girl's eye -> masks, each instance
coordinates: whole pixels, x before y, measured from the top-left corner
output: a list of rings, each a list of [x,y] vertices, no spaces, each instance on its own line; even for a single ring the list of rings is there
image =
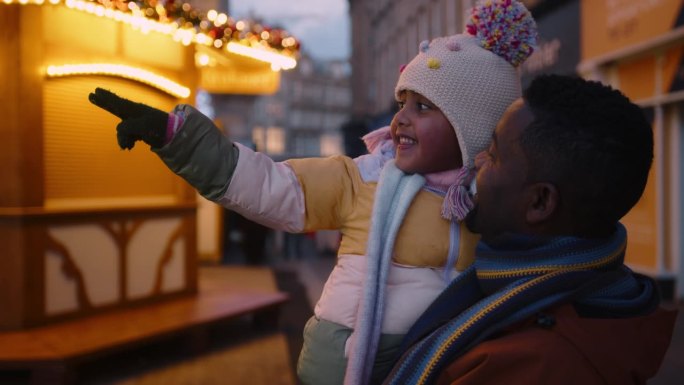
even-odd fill
[[[418,109],[420,111],[427,111],[431,109],[431,106],[428,105],[423,103],[417,103]]]
[[[397,105],[399,109],[399,110],[403,109],[404,105],[405,107],[405,102],[401,101],[399,101],[398,100]]]

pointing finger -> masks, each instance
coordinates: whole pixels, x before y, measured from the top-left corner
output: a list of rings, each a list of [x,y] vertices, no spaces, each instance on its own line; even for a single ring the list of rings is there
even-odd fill
[[[122,119],[125,119],[131,116],[133,112],[137,110],[137,104],[121,97],[109,91],[98,87],[95,92],[89,94],[89,101],[95,105],[106,110],[111,113]]]

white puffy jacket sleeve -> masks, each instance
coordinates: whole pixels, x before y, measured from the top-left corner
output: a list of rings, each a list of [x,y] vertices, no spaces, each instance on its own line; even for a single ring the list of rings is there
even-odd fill
[[[238,213],[249,219],[272,228],[292,232],[301,231],[304,227],[304,200],[302,190],[291,168],[282,162],[275,162],[270,158],[237,143],[233,143],[221,133],[211,120],[189,105],[179,105],[173,112],[184,117],[184,123],[170,142],[161,148],[154,150],[164,163],[175,173],[182,177],[204,197]]]

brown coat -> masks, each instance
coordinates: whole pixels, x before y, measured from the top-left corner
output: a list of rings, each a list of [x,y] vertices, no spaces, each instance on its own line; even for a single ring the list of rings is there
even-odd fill
[[[558,385],[571,384],[593,385],[597,384],[643,384],[657,373],[671,340],[676,312],[659,309],[647,316],[623,319],[580,318],[571,305],[565,305],[545,312],[556,320],[550,328],[539,325],[538,318],[530,319],[506,330],[494,338],[480,343],[445,369],[436,384],[466,385],[505,384],[509,385],[550,384]]]

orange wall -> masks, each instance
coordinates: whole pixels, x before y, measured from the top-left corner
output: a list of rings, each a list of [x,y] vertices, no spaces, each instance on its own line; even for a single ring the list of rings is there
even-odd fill
[[[667,32],[673,28],[682,5],[682,0],[660,0],[656,1],[640,0],[582,0],[581,9],[582,60],[588,59],[642,42]]]
[[[656,201],[657,197],[656,192],[655,169],[656,165],[654,161],[654,164],[649,175],[649,179],[642,198],[622,220],[628,231],[628,243],[626,257],[626,262],[648,268],[655,269],[657,265],[657,255],[658,247],[657,237],[658,231],[664,231],[657,226],[656,217]]]
[[[581,0],[581,60],[587,60],[647,42],[676,28],[677,18],[684,4],[683,0]],[[655,95],[668,93],[671,85],[679,68],[682,55],[682,47],[675,47],[667,50],[664,55],[664,60],[659,63],[655,53],[644,52],[644,56],[612,64],[617,79],[615,85],[627,96],[634,101],[649,99]],[[651,269],[657,268],[657,255],[663,245],[658,244],[658,232],[666,231],[657,223],[657,187],[660,181],[656,180],[655,170],[661,166],[654,161],[646,188],[640,201],[622,220],[628,230],[628,247],[626,259],[628,263]],[[660,64],[662,84],[657,84],[657,68]],[[659,133],[654,130],[656,143],[660,141]]]

